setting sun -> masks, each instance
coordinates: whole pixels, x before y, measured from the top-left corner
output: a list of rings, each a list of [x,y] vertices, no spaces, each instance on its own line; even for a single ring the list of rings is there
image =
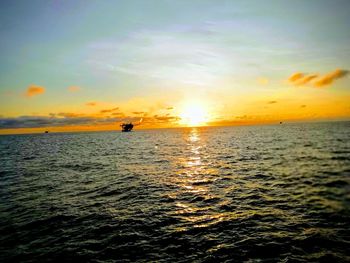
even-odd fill
[[[184,106],[181,113],[180,112],[181,123],[188,126],[198,126],[205,125],[208,120],[207,112],[206,108],[202,103],[196,102],[189,102],[184,105]]]

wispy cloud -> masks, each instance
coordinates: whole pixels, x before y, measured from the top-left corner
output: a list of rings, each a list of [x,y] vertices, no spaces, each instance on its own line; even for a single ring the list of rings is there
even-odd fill
[[[114,112],[111,114],[113,117],[109,116],[103,117],[100,115],[86,115],[77,113],[67,112],[61,112],[57,113],[52,113],[48,116],[22,116],[10,118],[4,117],[0,117],[0,129],[32,128],[51,127],[77,126],[80,125],[101,125],[105,124],[116,125],[116,128],[120,127],[117,124],[121,122],[136,122],[140,121],[140,117],[134,116],[127,116],[121,112]],[[151,117],[143,117],[143,124],[151,126],[159,124],[176,123],[180,118],[176,116],[171,116],[167,115],[155,115]]]
[[[300,72],[297,72],[293,74],[288,78],[288,82],[289,81],[293,83],[297,82],[299,80],[304,77],[304,74]]]
[[[294,84],[299,85],[304,85],[309,83],[313,80],[319,76],[316,74],[312,75],[308,75],[304,77]]]
[[[37,96],[41,94],[45,93],[45,88],[41,86],[34,85],[30,85],[27,89],[25,94],[27,98],[28,97],[32,97]]]
[[[348,74],[349,72],[348,70],[338,69],[336,69],[336,70],[332,72],[325,75],[319,79],[314,82],[316,83],[314,83],[316,87],[321,87],[330,85],[336,80],[342,78]]]
[[[291,75],[288,79],[289,83],[294,84],[292,85],[298,86],[310,84],[314,87],[322,87],[331,85],[336,80],[344,77],[350,72],[347,70],[341,69],[337,69],[334,71],[324,75],[316,74],[310,74],[298,72]]]
[[[201,35],[188,35],[187,29],[170,29],[165,32],[160,31],[144,30],[131,35],[123,41],[104,41],[92,43],[88,48],[89,57],[87,60],[89,65],[95,69],[105,71],[114,74],[122,73],[144,78],[151,78],[160,81],[164,80],[188,84],[209,85],[215,81],[221,76],[230,74],[230,60],[221,45],[203,40]]]
[[[121,117],[125,117],[125,114],[122,112],[114,112],[112,113],[111,114],[111,115]]]
[[[14,118],[0,118],[0,129],[21,128],[33,128],[55,126],[65,126],[94,124],[107,123],[111,123],[116,122],[122,120],[117,118],[100,118],[85,116],[87,117],[79,117],[72,114],[63,113],[61,114],[57,114],[61,116],[64,115],[63,117],[39,116],[22,116]]]
[[[171,116],[167,115],[163,116],[155,115],[152,117],[159,122],[172,122],[179,121],[181,118],[177,116]]]
[[[51,114],[51,117],[56,117],[56,116],[68,118],[73,118],[82,117],[85,115],[76,113],[65,112],[61,112],[56,114]]]
[[[100,111],[100,113],[111,113],[116,111],[119,110],[119,107],[114,107],[116,108],[109,109],[105,109]]]
[[[278,102],[274,100],[272,101],[268,101],[268,104],[276,104]]]
[[[84,105],[91,106],[96,106],[97,104],[97,102],[91,101],[92,102],[88,102]]]

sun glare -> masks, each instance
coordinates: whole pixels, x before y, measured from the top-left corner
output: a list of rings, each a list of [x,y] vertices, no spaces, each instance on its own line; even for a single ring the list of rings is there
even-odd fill
[[[207,120],[207,112],[206,108],[202,103],[196,102],[190,102],[186,104],[185,104],[180,115],[181,119],[181,123],[188,126],[201,126],[206,124]]]

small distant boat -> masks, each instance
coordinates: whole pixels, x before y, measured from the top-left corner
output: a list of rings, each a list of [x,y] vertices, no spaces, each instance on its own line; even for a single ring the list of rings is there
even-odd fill
[[[50,132],[46,130],[45,133],[49,133]]]
[[[283,122],[281,120],[279,124],[283,124]]]
[[[122,128],[122,132],[128,132],[132,131],[132,130],[134,126],[131,122],[129,123],[123,123],[120,125]]]

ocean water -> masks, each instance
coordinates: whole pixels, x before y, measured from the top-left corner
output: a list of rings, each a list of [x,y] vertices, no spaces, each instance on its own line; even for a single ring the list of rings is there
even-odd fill
[[[130,133],[112,132],[68,133],[0,136],[0,262],[224,262],[350,262],[350,122],[328,123],[290,124],[263,126],[170,129],[134,131]]]

